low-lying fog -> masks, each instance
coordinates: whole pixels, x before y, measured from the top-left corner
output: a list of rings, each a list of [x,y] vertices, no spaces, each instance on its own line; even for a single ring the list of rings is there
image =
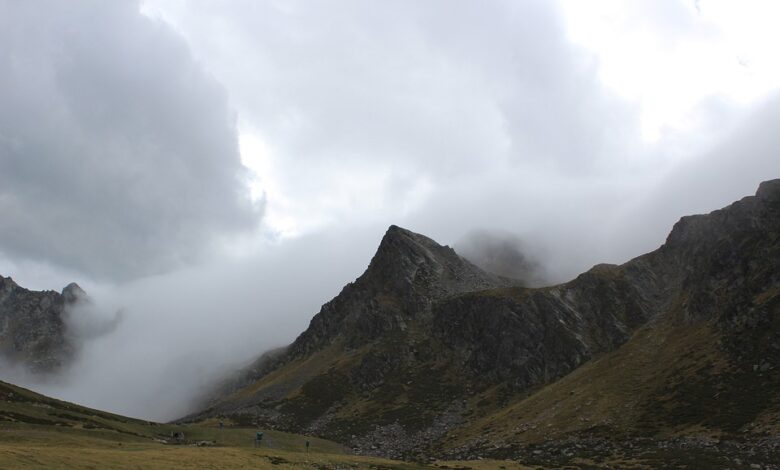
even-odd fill
[[[269,348],[288,344],[303,330],[324,301],[337,294],[342,285],[354,279],[362,271],[374,248],[366,243],[367,239],[350,234],[338,234],[339,240],[326,237],[297,240],[245,259],[232,259],[117,286],[81,284],[94,303],[94,307],[77,309],[71,313],[70,331],[78,335],[83,347],[75,364],[55,377],[40,378],[7,367],[0,372],[0,378],[28,387],[45,394],[93,407],[131,416],[163,421],[183,416],[209,385]]]

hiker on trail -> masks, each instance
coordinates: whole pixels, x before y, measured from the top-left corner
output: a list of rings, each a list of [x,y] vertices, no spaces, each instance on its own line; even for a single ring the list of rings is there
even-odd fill
[[[263,437],[263,433],[261,432],[256,432],[255,439],[255,447],[260,447]]]

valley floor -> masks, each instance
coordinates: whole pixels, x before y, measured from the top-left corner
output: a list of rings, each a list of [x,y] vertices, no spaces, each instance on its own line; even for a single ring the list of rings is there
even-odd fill
[[[264,441],[260,448],[254,448],[254,428],[219,428],[211,425],[197,426],[180,426],[152,425],[140,430],[141,425],[135,425],[136,435],[114,431],[87,429],[39,424],[0,422],[0,468],[24,468],[167,469],[273,468],[278,470],[290,468],[333,469],[341,468],[412,469],[427,467],[377,458],[353,456],[345,453],[339,444],[292,434],[264,431]],[[172,432],[185,432],[186,439],[182,443],[162,442]],[[311,443],[312,451],[304,451],[307,438]],[[144,435],[144,431],[152,431],[157,437]]]
[[[479,460],[434,461],[425,463],[405,462],[345,453],[337,444],[320,440],[312,441],[312,452],[303,450],[306,437],[292,434],[264,431],[266,442],[261,448],[255,448],[252,441],[255,428],[226,428],[222,430],[209,425],[187,427],[187,431],[195,438],[207,440],[188,441],[180,444],[167,444],[139,436],[128,436],[95,430],[53,429],[46,425],[0,422],[0,469],[81,468],[104,469],[202,469],[243,468],[343,470],[364,469],[385,470],[446,469],[454,470],[543,469],[563,468],[570,469],[601,469],[614,468],[637,469],[665,468],[734,469],[778,469],[779,452],[756,452],[732,442],[639,441],[620,445],[606,441],[550,442],[522,452],[522,456],[514,455],[512,460]]]
[[[265,431],[266,435],[271,434],[271,447],[254,448],[253,444],[238,446],[230,445],[230,441],[240,437],[250,441],[255,430],[250,428],[226,429],[221,431],[231,435],[228,443],[203,446],[192,444],[169,445],[147,440],[125,439],[119,435],[116,439],[95,438],[81,432],[45,430],[45,426],[9,426],[4,422],[0,427],[0,469],[35,469],[80,468],[103,469],[240,469],[246,468],[335,470],[340,469],[406,470],[443,468],[484,470],[501,469],[512,469],[517,470],[529,468],[513,462],[499,461],[455,462],[434,462],[427,464],[396,461],[373,457],[357,456],[344,453],[285,450],[294,442],[301,444],[305,441],[305,437]],[[189,428],[195,434],[218,434],[220,430]]]
[[[222,428],[215,419],[192,424],[160,424],[112,414],[53,399],[0,381],[0,469],[81,468],[104,469],[197,469],[245,468],[343,470],[363,469],[384,470],[445,469],[460,470],[580,469],[627,468],[780,469],[780,440],[770,435],[750,442],[724,439],[670,438],[662,440],[650,438],[617,439],[613,436],[575,435],[524,446],[513,444],[498,445],[486,438],[478,452],[473,448],[462,453],[453,452],[452,461],[405,462],[377,457],[354,455],[338,443],[313,437],[264,429],[261,447],[255,447],[254,439],[257,428],[237,425],[227,420]],[[491,456],[497,460],[481,459],[477,456]]]

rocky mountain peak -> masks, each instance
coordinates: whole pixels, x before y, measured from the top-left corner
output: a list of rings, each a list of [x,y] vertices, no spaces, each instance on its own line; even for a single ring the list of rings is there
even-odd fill
[[[291,356],[301,356],[332,342],[335,338],[340,337],[352,348],[374,340],[391,331],[403,331],[411,325],[430,322],[430,307],[433,302],[459,293],[511,285],[518,282],[488,273],[458,255],[451,247],[442,245],[429,238],[392,224],[386,232],[366,271],[354,282],[347,285],[339,295],[324,305],[318,314],[314,316],[308,329],[300,335],[291,348]]]
[[[442,245],[427,237],[394,225],[390,225],[366,271],[357,282],[363,285],[369,284],[382,290],[395,292],[412,293],[431,299],[439,298],[455,293],[512,284],[511,280],[500,277],[484,271],[458,255],[450,246]]]
[[[0,295],[15,288],[18,288],[18,286],[11,277],[4,277],[0,274]]]
[[[86,300],[88,297],[86,293],[77,283],[74,282],[67,285],[62,291],[63,300],[67,303],[74,303],[80,301]]]
[[[381,273],[385,273],[387,278],[391,274],[413,275],[415,271],[426,266],[437,271],[442,269],[442,266],[448,262],[457,262],[458,255],[449,247],[440,245],[429,238],[394,225],[391,225],[382,239],[376,253],[369,266],[368,271],[377,271]]]
[[[73,358],[76,347],[67,335],[63,316],[66,305],[87,298],[86,294],[77,284],[71,284],[64,289],[61,294],[51,290],[45,291],[31,291],[19,286],[10,278],[0,277],[0,358],[20,365],[33,372],[53,372]]]
[[[773,232],[780,221],[780,179],[761,182],[755,196],[747,196],[722,209],[714,211],[709,214],[692,215],[683,217],[675,224],[667,239],[664,247],[666,251],[672,250],[679,259],[691,263],[691,256],[701,252],[711,245],[758,233]]]
[[[759,186],[756,195],[759,199],[767,201],[773,201],[775,202],[780,201],[780,179],[772,179],[774,180],[763,181]]]

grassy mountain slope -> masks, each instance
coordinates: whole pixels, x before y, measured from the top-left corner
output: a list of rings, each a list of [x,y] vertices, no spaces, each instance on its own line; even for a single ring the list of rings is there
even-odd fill
[[[430,467],[426,465],[390,461],[384,459],[346,455],[341,445],[317,438],[265,430],[262,446],[254,449],[254,435],[257,429],[238,426],[230,422],[221,430],[216,420],[188,426],[155,423],[116,415],[49,398],[0,381],[0,468],[91,468],[112,469],[141,468],[148,469],[241,468],[298,468],[321,469],[352,468],[409,470]],[[183,433],[183,439],[172,438],[172,433]],[[310,452],[304,451],[307,439],[310,443]],[[518,465],[509,468],[523,468]]]

